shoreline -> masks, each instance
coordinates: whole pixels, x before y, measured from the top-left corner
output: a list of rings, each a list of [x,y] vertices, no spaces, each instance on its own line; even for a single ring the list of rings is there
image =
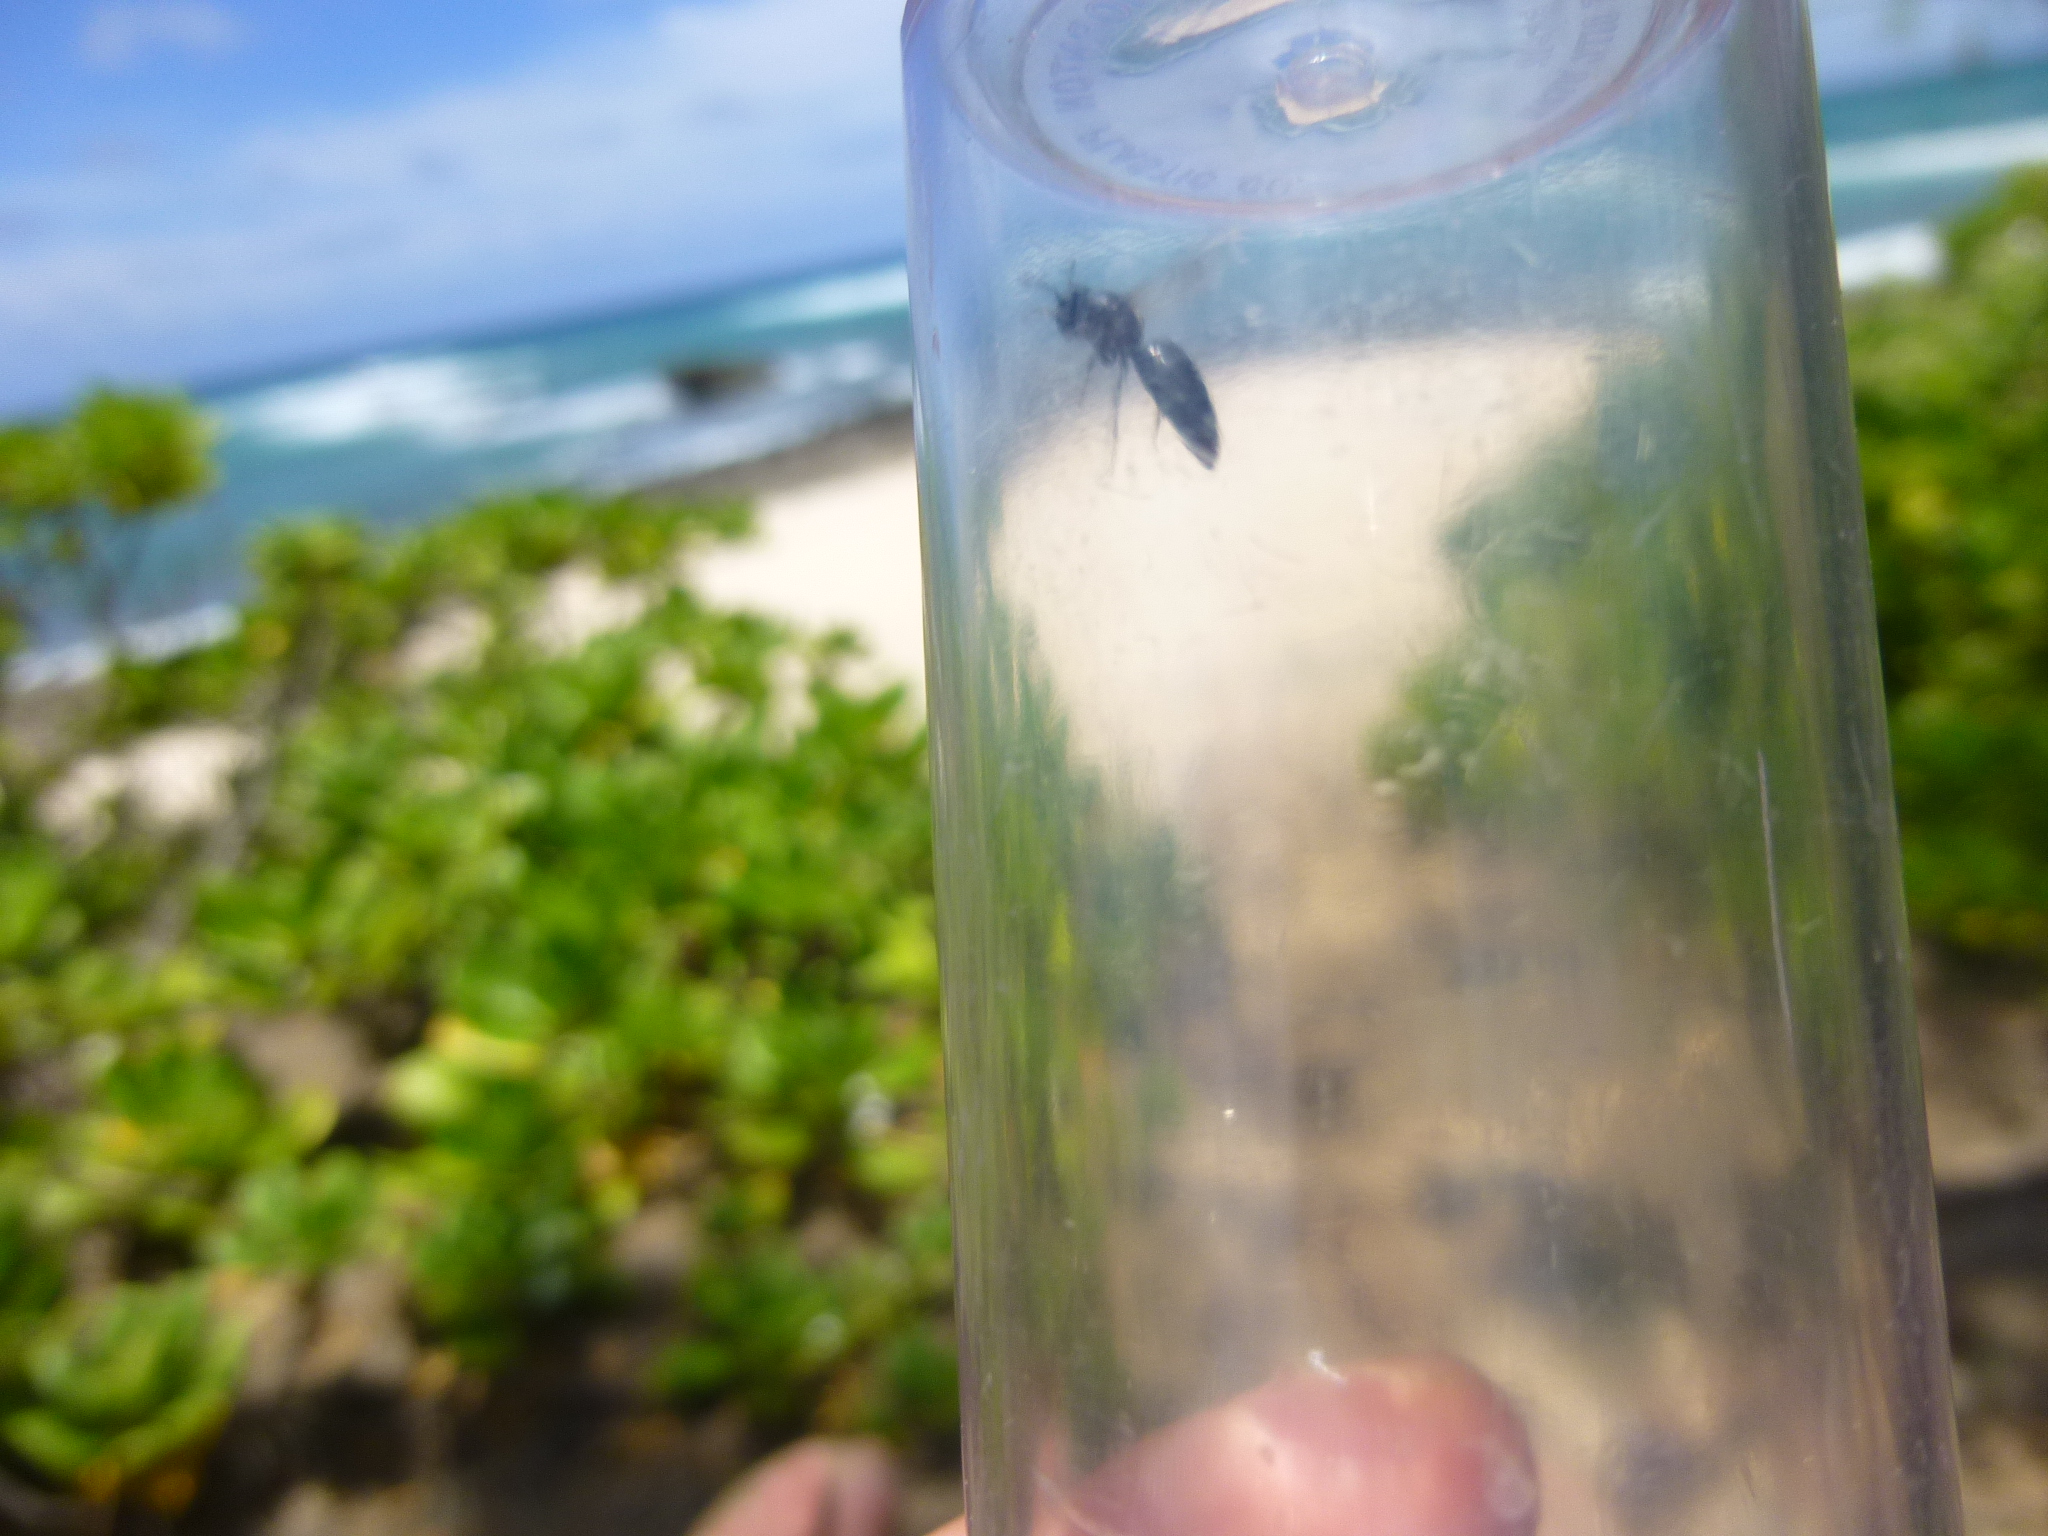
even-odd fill
[[[650,499],[743,499],[755,503],[760,529],[744,550],[765,535],[771,504],[793,493],[813,497],[837,481],[909,462],[912,451],[911,413],[907,407],[892,409],[801,443],[714,469],[650,481],[618,493],[628,497]],[[193,608],[122,627],[120,648],[129,658],[150,663],[167,661],[226,639],[240,624],[239,604],[211,602]],[[109,646],[82,640],[16,655],[9,664],[3,692],[13,699],[48,698],[91,686],[110,665]],[[782,614],[800,623],[813,622],[803,614]]]
[[[862,642],[871,684],[901,684],[921,716],[925,676],[922,557],[910,413],[902,409],[743,465],[650,487],[647,496],[746,496],[755,506],[755,533],[744,541],[704,548],[690,555],[686,580],[704,601],[723,608],[754,611],[810,631],[852,630]]]
[[[913,449],[912,412],[902,406],[829,431],[806,442],[717,468],[655,480],[633,488],[626,495],[656,499],[712,499],[732,496],[760,500],[911,456]]]

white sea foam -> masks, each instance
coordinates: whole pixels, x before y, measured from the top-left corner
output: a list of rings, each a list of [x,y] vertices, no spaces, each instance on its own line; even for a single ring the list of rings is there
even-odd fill
[[[856,319],[908,310],[908,272],[901,263],[869,271],[825,277],[784,290],[741,301],[727,318],[736,326],[760,328]]]
[[[508,399],[531,393],[533,386],[524,370],[448,356],[372,360],[341,371],[268,389],[224,410],[230,429],[247,431],[280,443],[308,446],[329,445],[378,436],[409,435],[448,445],[471,443],[501,415]]]
[[[1937,130],[1845,144],[1829,148],[1827,159],[1830,183],[1836,189],[1995,173],[2048,160],[2048,117],[2035,117],[2011,121]]]
[[[1945,264],[1945,252],[1938,233],[1927,224],[1892,225],[1841,239],[1837,252],[1841,286],[1848,292],[1886,281],[1928,281],[1940,276]]]
[[[485,359],[445,356],[372,360],[339,372],[266,390],[223,409],[229,428],[290,446],[328,446],[380,437],[412,438],[442,449],[484,448],[598,433],[665,419],[676,407],[661,378],[640,374],[558,393],[547,393],[530,361],[516,356]]]
[[[608,431],[664,420],[675,414],[676,406],[671,390],[662,379],[651,376],[636,376],[551,396],[508,414],[495,439],[501,442],[530,441]]]
[[[582,454],[565,455],[554,467],[563,477],[606,491],[626,490],[749,460],[794,447],[910,402],[910,369],[901,365],[866,388],[832,390],[724,420],[689,422],[650,431],[597,460]]]
[[[777,385],[792,396],[837,386],[870,386],[886,380],[892,373],[907,371],[907,365],[873,341],[857,340],[792,354],[782,360],[776,370]]]
[[[227,603],[211,602],[177,613],[120,626],[117,639],[123,655],[139,661],[157,661],[215,644],[233,634],[241,623],[239,611]],[[34,650],[12,658],[7,665],[3,685],[18,692],[46,686],[68,686],[99,676],[108,664],[110,647],[105,642],[85,640]]]

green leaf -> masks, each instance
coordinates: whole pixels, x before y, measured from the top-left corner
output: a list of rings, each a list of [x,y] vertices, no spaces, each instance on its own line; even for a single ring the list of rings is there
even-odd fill
[[[209,434],[198,412],[180,396],[124,393],[100,389],[89,394],[74,413],[70,429],[76,440],[76,461],[87,491],[120,517],[134,517],[195,496],[210,485]]]
[[[60,429],[40,426],[0,426],[0,508],[6,512],[5,525],[11,538],[17,535],[24,518],[73,506],[87,494],[84,470],[69,434]]]
[[[39,1328],[27,1348],[24,1373],[32,1401],[0,1421],[0,1435],[19,1454],[52,1478],[66,1481],[107,1470],[125,1480],[206,1439],[233,1407],[243,1350],[237,1333],[212,1317],[198,1279],[182,1278],[149,1284],[120,1285],[68,1301]]]
[[[361,1246],[374,1209],[376,1189],[372,1167],[360,1154],[344,1149],[325,1154],[309,1164],[281,1163],[252,1170],[238,1184],[223,1228],[213,1239],[209,1249],[215,1261],[265,1271],[315,1275],[347,1261]]]

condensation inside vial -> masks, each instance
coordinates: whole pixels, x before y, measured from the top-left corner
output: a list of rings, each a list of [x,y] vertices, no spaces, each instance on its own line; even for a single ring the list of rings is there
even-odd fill
[[[1091,1506],[1091,1491],[1193,1421],[1297,1379],[1338,1387],[1381,1362],[1444,1357],[1478,1373],[1527,1436],[1528,1462],[1486,1449],[1479,1523],[1403,1535],[1958,1533],[1946,1361],[1886,754],[1811,65],[1796,0],[916,0],[906,27],[930,691],[970,1505],[977,1536],[1021,1536],[1060,1520],[1087,1536],[1152,1536],[1141,1517]]]

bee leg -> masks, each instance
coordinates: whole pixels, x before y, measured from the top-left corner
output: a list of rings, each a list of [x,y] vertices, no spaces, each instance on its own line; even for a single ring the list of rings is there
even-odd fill
[[[1110,468],[1113,475],[1115,469],[1118,445],[1120,440],[1121,398],[1129,364],[1120,358],[1117,366],[1112,401],[1112,450]]]

